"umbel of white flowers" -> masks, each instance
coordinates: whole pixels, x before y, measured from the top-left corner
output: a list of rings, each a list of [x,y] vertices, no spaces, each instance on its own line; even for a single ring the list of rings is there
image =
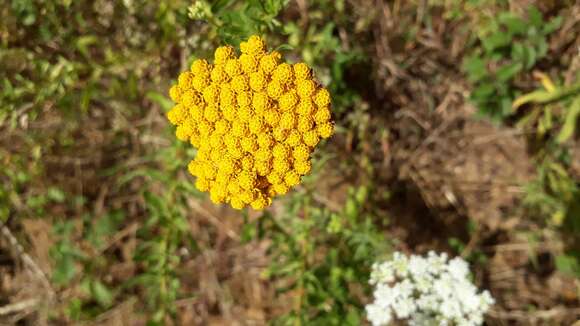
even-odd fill
[[[467,326],[483,324],[484,315],[494,302],[489,292],[485,291],[478,294],[478,290],[469,279],[469,267],[466,261],[459,257],[448,260],[446,253],[438,254],[432,251],[424,257],[415,255],[408,257],[399,252],[395,252],[391,260],[373,265],[369,284],[375,286],[374,295],[374,301],[366,306],[367,317],[373,326],[389,325],[393,320],[407,321],[410,326],[440,325],[448,325]]]

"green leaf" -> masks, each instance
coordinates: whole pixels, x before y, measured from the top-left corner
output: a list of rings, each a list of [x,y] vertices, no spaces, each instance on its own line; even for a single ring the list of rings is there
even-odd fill
[[[484,78],[488,74],[486,64],[486,62],[478,56],[472,56],[464,60],[463,67],[464,71],[468,74],[468,77],[471,82],[477,82]]]
[[[490,53],[499,48],[506,47],[511,43],[512,39],[509,34],[499,31],[483,38],[482,40],[482,44],[487,52]]]
[[[522,71],[523,65],[522,63],[516,63],[514,64],[507,64],[501,67],[497,70],[496,75],[497,79],[501,82],[506,82],[512,79],[521,71]]]
[[[114,300],[112,292],[101,282],[98,280],[94,280],[91,284],[90,289],[93,299],[99,303],[103,308],[107,308],[111,306]]]
[[[538,28],[542,27],[543,23],[543,18],[542,14],[538,9],[537,7],[533,5],[529,7],[528,12],[528,20],[531,25]]]
[[[158,92],[152,91],[150,91],[146,93],[146,98],[157,104],[166,111],[169,111],[174,105],[174,104],[170,99]]]
[[[557,17],[552,18],[549,22],[544,25],[543,30],[544,34],[550,34],[555,31],[561,26],[563,19],[561,16],[557,16]]]
[[[580,264],[576,257],[569,255],[560,255],[555,257],[555,263],[557,270],[563,273],[578,276],[580,275]]]
[[[524,35],[527,29],[527,25],[526,22],[519,17],[514,16],[513,14],[509,13],[508,15],[502,16],[499,17],[499,21],[508,28],[507,29],[507,30],[510,35]]]
[[[580,96],[577,96],[575,100],[572,103],[569,109],[567,110],[564,123],[557,137],[557,142],[562,143],[569,139],[574,133],[580,117]]]

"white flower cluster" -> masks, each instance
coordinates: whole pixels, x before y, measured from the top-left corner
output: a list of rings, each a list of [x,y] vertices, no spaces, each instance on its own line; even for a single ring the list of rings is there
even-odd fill
[[[380,264],[374,263],[370,279],[370,283],[375,286],[374,297],[374,302],[366,306],[368,320],[375,326],[387,325],[394,320],[407,320],[410,326],[436,325],[440,326],[453,325],[462,326],[481,325],[484,320],[483,316],[494,302],[488,290],[478,294],[477,289],[469,279],[469,265],[461,258],[457,257],[449,260],[445,253],[439,254],[432,251],[425,257],[414,255],[408,257],[401,253],[396,252],[391,260]]]

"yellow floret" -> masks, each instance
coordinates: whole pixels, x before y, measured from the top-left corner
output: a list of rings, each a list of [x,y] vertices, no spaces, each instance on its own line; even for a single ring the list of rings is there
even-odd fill
[[[284,93],[278,100],[280,110],[285,111],[291,110],[295,107],[299,100],[299,98],[294,91],[291,91]]]
[[[287,129],[279,128],[275,128],[273,131],[273,137],[276,141],[280,142],[284,142],[289,132]]]
[[[314,113],[315,106],[313,102],[309,99],[302,98],[297,107],[297,113],[304,116],[308,116],[312,114],[313,111]]]
[[[295,147],[294,148],[292,154],[293,158],[297,161],[304,161],[308,160],[310,154],[310,150],[309,149],[306,145],[302,144],[299,145]]]
[[[250,119],[253,115],[254,114],[252,108],[249,106],[242,106],[244,107],[239,107],[237,110],[238,119],[245,123],[249,122]]]
[[[200,138],[199,142],[198,155],[201,153],[206,154],[208,157],[209,159],[209,151],[211,150],[211,146],[210,141],[208,135],[202,135],[200,132]],[[206,152],[207,150],[207,154]]]
[[[268,96],[266,93],[254,93],[253,96],[252,101],[252,105],[257,114],[263,115],[266,111],[266,110],[270,109],[272,105]]]
[[[199,132],[194,132],[190,137],[190,144],[196,148],[198,148],[200,145],[200,140],[201,136],[200,136]]]
[[[176,131],[175,133],[177,138],[182,141],[188,141],[190,136],[193,132],[193,129],[191,124],[187,123],[180,124],[182,125],[177,126]]]
[[[215,132],[218,134],[222,135],[228,132],[229,132],[230,127],[230,123],[226,120],[225,119],[221,119],[217,121],[216,121],[214,126],[215,128]]]
[[[316,84],[311,80],[299,80],[297,83],[296,87],[298,95],[302,98],[309,98],[315,93],[316,89]]]
[[[254,153],[255,159],[258,161],[269,161],[272,157],[271,148],[261,147]]]
[[[220,95],[220,106],[225,107],[233,107],[235,106],[237,101],[235,92],[230,88],[221,88]]]
[[[319,137],[316,131],[314,130],[309,130],[311,131],[305,132],[302,136],[303,140],[305,144],[311,147],[315,147],[318,143],[319,141]]]
[[[210,144],[212,148],[219,149],[224,148],[225,146],[222,135],[219,134],[214,131],[210,136]]]
[[[329,105],[331,101],[330,94],[325,88],[320,88],[317,92],[314,97],[314,102],[315,102],[317,106],[321,107]]]
[[[241,41],[239,47],[240,45],[240,52],[243,54],[247,54],[248,48],[248,43],[245,41]]]
[[[221,187],[217,187],[215,186],[210,189],[210,199],[213,203],[218,204],[225,202],[226,197],[227,195],[226,190]]]
[[[270,74],[275,70],[278,65],[278,62],[279,58],[276,51],[274,51],[271,53],[263,56],[260,60],[259,66],[261,70],[265,73],[269,75]]]
[[[204,119],[203,114],[204,116],[204,108],[201,106],[197,105],[195,106],[189,107],[188,111],[190,116],[196,124],[200,121]]]
[[[223,106],[221,107],[222,111],[223,118],[229,121],[233,121],[237,118],[237,114],[236,109],[234,105],[230,106]]]
[[[247,190],[251,190],[253,189],[256,182],[256,178],[257,176],[255,172],[253,172],[242,170],[239,174],[237,178],[238,183],[242,189]]]
[[[254,56],[247,54],[242,54],[239,59],[242,69],[244,73],[249,74],[255,72],[258,68],[258,62],[255,56]]]
[[[208,191],[209,187],[209,180],[208,180],[204,178],[198,177],[195,183],[195,186],[199,191],[203,192]]]
[[[178,77],[178,83],[179,87],[183,90],[186,90],[192,88],[192,83],[193,77],[194,77],[192,73],[188,71],[184,72],[182,72]]]
[[[241,64],[238,59],[232,58],[233,59],[228,59],[225,65],[224,69],[227,74],[231,77],[234,77],[239,75],[243,73]]]
[[[219,103],[219,97],[220,89],[218,84],[211,84],[203,90],[203,97],[206,103],[209,104],[215,103]]]
[[[218,168],[220,172],[221,173],[225,175],[229,175],[233,174],[236,169],[236,162],[231,158],[227,156],[224,156],[218,163]]]
[[[290,170],[290,165],[286,158],[275,158],[273,161],[273,170],[281,175],[283,175]]]
[[[216,66],[212,69],[211,74],[211,79],[214,83],[221,84],[227,82],[230,78],[226,72],[223,66]]]
[[[245,206],[242,200],[237,197],[232,197],[230,200],[230,204],[234,209],[239,210],[243,209]]]
[[[312,74],[311,73],[311,69],[304,63],[297,63],[293,65],[293,69],[295,78],[298,80],[310,79]]]
[[[294,129],[293,129],[291,130],[290,130],[285,140],[285,142],[288,146],[293,147],[294,147],[300,144],[302,140],[302,136],[300,132],[298,130]]]
[[[215,162],[219,162],[226,154],[227,156],[227,149],[222,143],[220,147],[216,147],[212,149],[209,156],[211,161],[215,163],[217,167],[217,163]]]
[[[279,195],[283,195],[287,193],[289,189],[284,183],[281,183],[277,184],[273,184],[272,189]]]
[[[189,162],[188,167],[188,171],[189,171],[191,175],[196,177],[200,176],[200,172],[199,165],[195,160],[193,160]]]
[[[256,210],[262,210],[270,204],[266,198],[262,196],[260,196],[252,202],[251,203],[251,207]]]
[[[217,172],[215,167],[214,167],[212,163],[208,162],[204,162],[203,164],[202,162],[203,176],[203,177],[209,180],[213,180],[215,177]]]
[[[238,106],[242,107],[247,106],[251,106],[252,102],[252,92],[246,91],[248,92],[242,92],[238,94],[237,95],[237,102]]]
[[[269,133],[261,133],[257,134],[257,141],[259,146],[268,148],[272,146],[274,142],[274,140],[271,134]]]
[[[226,63],[228,59],[231,59],[235,57],[235,52],[232,46],[221,46],[216,49],[214,55],[214,64],[217,65],[222,65]]]
[[[278,125],[279,127],[280,128],[290,130],[288,129],[293,129],[296,123],[296,115],[291,111],[287,111],[282,114]]]
[[[331,117],[331,113],[329,108],[327,107],[319,107],[316,111],[314,115],[314,119],[317,124],[321,124],[325,123],[329,121]]]
[[[334,125],[331,123],[328,122],[317,126],[316,129],[316,130],[318,134],[321,138],[329,138],[334,132]]]
[[[236,179],[233,179],[231,178],[228,183],[227,188],[229,194],[233,197],[237,196],[242,190],[238,183]]]
[[[278,126],[280,119],[280,115],[277,110],[273,109],[270,109],[266,111],[264,115],[264,119],[269,126],[274,127]]]
[[[254,201],[256,197],[255,193],[251,190],[244,190],[240,193],[239,197],[245,204],[249,204],[253,201]]]
[[[202,136],[206,136],[212,133],[213,131],[213,125],[209,122],[205,120],[198,121],[197,128]]]
[[[314,123],[313,119],[309,116],[300,116],[298,120],[297,129],[301,132],[303,133],[308,131],[312,129],[314,127]]]
[[[297,173],[301,175],[305,175],[309,173],[311,169],[311,164],[309,160],[299,161],[298,160],[294,162],[294,169]]]
[[[202,75],[198,75],[194,77],[192,81],[192,85],[195,90],[199,92],[202,92],[209,84],[210,86],[211,80],[206,76]]]
[[[254,163],[254,167],[259,176],[265,176],[269,174],[271,170],[271,163],[268,161],[257,161]]]
[[[289,186],[287,187],[292,187],[298,185],[300,182],[300,176],[296,171],[290,170],[291,171],[287,172],[284,178],[285,183]]]
[[[279,143],[278,143],[274,145],[272,149],[272,155],[276,158],[287,158],[289,154],[289,150],[287,146],[283,144]]]
[[[220,114],[218,105],[217,104],[213,104],[205,107],[204,113],[204,117],[207,121],[211,122],[215,122],[220,118]]]
[[[267,176],[267,180],[272,184],[277,184],[282,182],[282,178],[278,172],[272,171]]]
[[[187,117],[188,110],[181,104],[176,104],[171,110],[167,112],[167,117],[170,122],[174,125],[177,125],[183,122]]]
[[[268,96],[274,99],[278,99],[284,92],[284,88],[282,84],[278,81],[276,80],[272,80],[267,86],[267,90]]]
[[[288,64],[287,63],[283,63],[279,65],[278,65],[272,74],[272,79],[278,81],[283,85],[290,83],[292,81],[293,77],[292,67]]]
[[[191,71],[196,77],[200,75],[205,76],[209,75],[209,74],[211,67],[209,63],[204,59],[198,59],[192,62],[190,69]]]
[[[181,98],[181,102],[184,106],[188,108],[197,105],[201,104],[202,100],[198,92],[192,89],[191,89],[184,91]]]
[[[254,134],[258,134],[261,133],[264,129],[264,122],[262,118],[258,115],[254,114],[250,119],[249,124],[249,128],[250,132]]]
[[[179,103],[181,99],[181,96],[183,92],[179,86],[177,85],[173,85],[169,90],[169,95],[172,100],[177,103]]]
[[[227,148],[228,152],[232,157],[236,159],[239,159],[244,156],[243,155],[244,153],[241,147],[239,146],[228,146]]]
[[[241,163],[242,169],[247,170],[252,170],[252,169],[254,166],[254,160],[252,156],[248,154],[249,155],[245,155],[241,160]]]
[[[249,79],[249,84],[252,90],[259,92],[263,90],[266,87],[267,83],[267,79],[263,72],[261,71],[258,71],[251,73]]]
[[[257,141],[255,137],[244,137],[245,138],[242,138],[240,144],[241,142],[242,149],[247,152],[252,153],[258,150],[258,145]]]
[[[236,136],[239,137],[243,137],[249,134],[248,125],[244,122],[240,120],[234,120],[232,124],[232,128],[231,133]]]
[[[260,37],[256,35],[251,35],[247,42],[246,49],[246,53],[250,55],[256,56],[260,56],[261,55],[265,52],[266,48],[266,46],[264,40]]]
[[[249,90],[249,84],[248,77],[244,75],[239,75],[235,77],[234,77],[231,82],[232,88],[236,93],[239,93],[244,92]]]

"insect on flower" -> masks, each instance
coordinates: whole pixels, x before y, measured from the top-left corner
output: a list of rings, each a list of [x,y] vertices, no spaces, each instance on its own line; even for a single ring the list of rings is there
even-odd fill
[[[197,178],[195,185],[200,191],[208,192],[213,203],[229,203],[235,210],[249,206],[258,211],[268,207],[276,195],[283,195],[290,189],[302,183],[301,177],[309,173],[311,169],[310,155],[321,138],[330,138],[334,132],[334,125],[331,119],[331,95],[314,77],[310,68],[304,63],[291,64],[283,62],[281,54],[277,51],[267,52],[266,42],[260,37],[255,35],[240,44],[241,53],[238,57],[233,46],[223,46],[215,49],[213,65],[203,59],[194,60],[189,71],[182,72],[177,78],[178,82],[169,89],[169,96],[176,104],[167,114],[168,121],[177,127],[176,135],[179,140],[188,141],[197,149],[197,155],[188,166],[189,172]]]

